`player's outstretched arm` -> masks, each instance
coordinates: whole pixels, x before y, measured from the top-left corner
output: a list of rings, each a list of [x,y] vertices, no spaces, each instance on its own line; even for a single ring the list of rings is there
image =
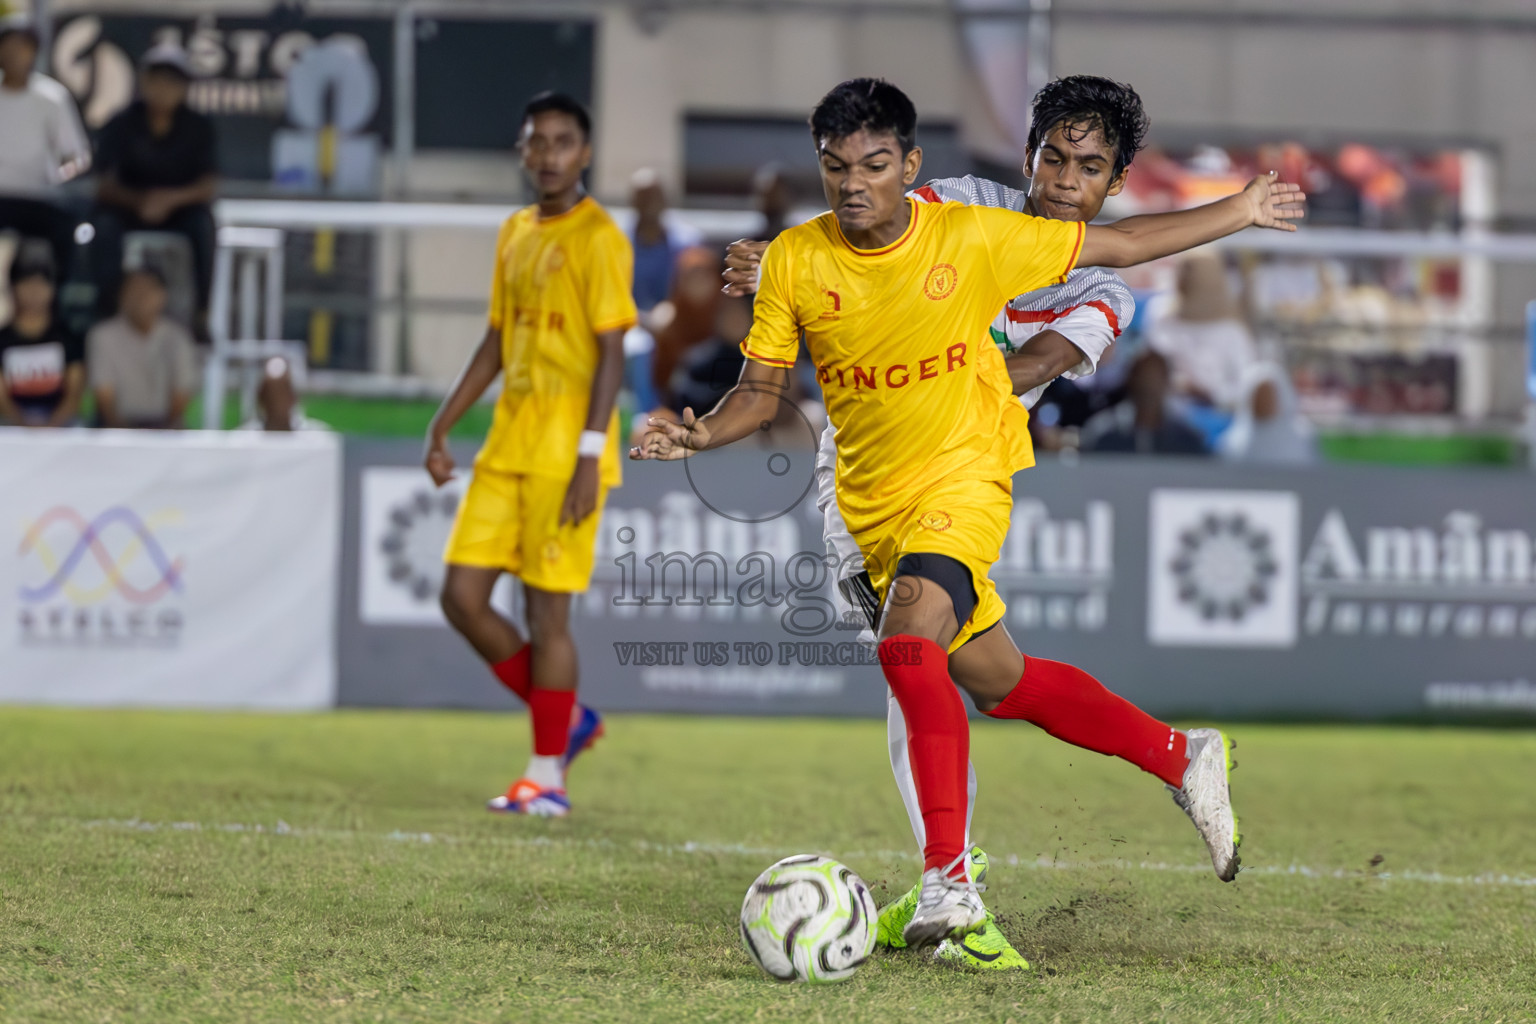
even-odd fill
[[[1305,216],[1305,195],[1298,184],[1279,182],[1274,172],[1254,178],[1242,192],[1210,204],[1186,211],[1130,217],[1110,225],[1088,225],[1077,266],[1125,267],[1172,255],[1235,233],[1251,226],[1296,231],[1294,221]]]
[[[495,379],[502,368],[500,327],[488,326],[484,336],[435,414],[429,426],[423,464],[438,487],[453,478],[454,461],[447,445],[447,435],[463,415],[480,397]]]
[[[1084,361],[1084,353],[1072,341],[1058,331],[1046,329],[1032,336],[1023,343],[1018,350],[1006,356],[1005,361],[1012,384],[1012,394],[1021,396],[1075,368]]]
[[[692,408],[685,409],[682,423],[678,423],[659,417],[651,417],[639,444],[630,450],[630,458],[636,460],[673,460],[687,457],[693,453],[734,443],[760,429],[768,429],[779,410],[780,397],[788,392],[789,371],[748,359],[743,367],[737,385],[723,397],[714,410],[700,418],[695,418]]]

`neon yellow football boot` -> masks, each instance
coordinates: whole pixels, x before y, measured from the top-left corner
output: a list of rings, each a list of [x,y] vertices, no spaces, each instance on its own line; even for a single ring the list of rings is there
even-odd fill
[[[1028,962],[1011,944],[1007,938],[997,926],[992,912],[988,911],[986,921],[981,928],[956,940],[945,940],[934,954],[936,958],[952,960],[972,968],[987,970],[1030,970]]]

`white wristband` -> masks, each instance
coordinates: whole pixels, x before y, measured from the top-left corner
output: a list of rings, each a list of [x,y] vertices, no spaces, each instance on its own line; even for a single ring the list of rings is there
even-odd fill
[[[581,433],[578,445],[578,457],[600,457],[605,451],[607,444],[607,435],[604,431],[590,430],[585,430]]]

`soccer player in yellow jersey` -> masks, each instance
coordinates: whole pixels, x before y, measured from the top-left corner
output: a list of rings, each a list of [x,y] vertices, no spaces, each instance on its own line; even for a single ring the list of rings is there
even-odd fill
[[[519,153],[539,201],[511,215],[499,231],[486,334],[431,423],[424,464],[439,487],[453,476],[454,462],[447,446],[447,433],[500,373],[504,382],[490,432],[479,454],[445,553],[447,569],[441,600],[444,613],[509,690],[528,702],[534,750],[523,776],[487,805],[492,811],[548,816],[568,815],[565,774],[571,760],[602,733],[601,718],[591,709],[576,703],[577,658],[569,626],[571,595],[586,590],[593,566],[596,533],[607,490],[620,482],[615,401],[623,374],[623,333],[637,321],[631,290],[633,259],[629,241],[604,210],[582,190],[581,174],[591,163],[590,118],[581,104],[565,95],[537,95],[524,110]],[[503,572],[522,581],[530,635],[528,640],[489,603],[493,587]]]
[[[742,347],[748,359],[736,388],[701,419],[687,411],[680,425],[656,419],[630,457],[672,459],[739,440],[773,418],[803,331],[836,433],[838,504],[884,606],[879,636],[881,668],[908,724],[908,749],[925,828],[925,870],[917,908],[903,933],[908,945],[925,946],[981,927],[986,916],[965,858],[968,725],[957,681],[984,713],[1003,709],[1023,676],[1025,659],[999,624],[1005,608],[988,576],[1009,525],[1012,474],[1033,463],[1025,416],[987,326],[1010,297],[1062,280],[1076,266],[1126,266],[1182,251],[1251,226],[1286,228],[1302,213],[1300,189],[1262,176],[1237,195],[1192,211],[1130,218],[1104,227],[958,203],[917,204],[904,195],[920,171],[915,108],[900,90],[885,81],[858,78],[835,87],[809,119],[830,212],[781,234],[764,254],[752,332]]]

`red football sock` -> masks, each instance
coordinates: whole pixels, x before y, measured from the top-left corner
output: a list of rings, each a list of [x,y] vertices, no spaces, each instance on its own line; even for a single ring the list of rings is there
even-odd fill
[[[1185,734],[1152,717],[1109,690],[1089,674],[1069,664],[1029,656],[1018,684],[997,707],[985,713],[992,718],[1026,720],[1064,741],[1089,750],[1122,758],[1174,786],[1180,786],[1188,761]]]
[[[517,652],[510,657],[491,666],[493,672],[501,683],[514,694],[527,702],[532,688],[531,675],[531,645],[525,643]]]
[[[533,688],[528,699],[532,722],[534,754],[538,756],[563,756],[566,752],[572,712],[576,695],[574,690],[557,690]]]
[[[966,833],[967,767],[969,756],[969,729],[965,708],[947,670],[947,652],[933,641],[910,635],[895,635],[881,642],[879,649],[881,668],[906,720],[910,761],[926,835],[925,870],[946,867],[963,853]],[[955,874],[963,878],[963,863]]]

